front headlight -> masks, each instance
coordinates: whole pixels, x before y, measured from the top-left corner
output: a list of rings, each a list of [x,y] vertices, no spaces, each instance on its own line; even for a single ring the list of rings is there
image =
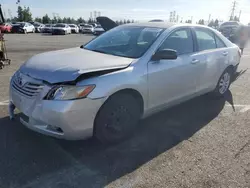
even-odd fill
[[[51,90],[46,97],[47,100],[71,100],[83,98],[87,97],[88,94],[92,92],[95,87],[95,85],[79,86],[68,86],[64,85],[62,86],[57,86],[51,89]]]

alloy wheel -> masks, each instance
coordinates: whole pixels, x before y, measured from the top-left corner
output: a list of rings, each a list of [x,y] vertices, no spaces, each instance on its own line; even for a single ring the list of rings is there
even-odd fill
[[[229,73],[227,72],[225,72],[223,76],[221,78],[219,84],[219,90],[220,94],[223,94],[228,90],[230,83],[231,78]]]

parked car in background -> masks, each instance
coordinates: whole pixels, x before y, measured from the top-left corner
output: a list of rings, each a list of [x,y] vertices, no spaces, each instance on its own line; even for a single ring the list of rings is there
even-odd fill
[[[225,37],[229,39],[239,27],[243,25],[244,24],[239,23],[241,22],[233,21],[227,21],[229,22],[225,22],[220,25],[219,30]]]
[[[12,118],[15,106],[21,113],[21,123],[31,129],[43,134],[59,138],[76,140],[88,138],[94,136],[104,143],[110,143],[117,142],[132,134],[140,118],[144,118],[152,114],[195,97],[210,92],[220,97],[226,94],[229,89],[233,76],[241,57],[239,47],[232,43],[217,31],[206,26],[187,24],[179,24],[159,22],[149,22],[145,23],[137,23],[118,26],[114,28],[105,27],[107,32],[80,47],[39,54],[26,61],[13,76],[10,83],[9,110]],[[105,22],[101,24],[111,25]]]
[[[45,24],[44,27],[41,28],[41,33],[52,33],[53,24]]]
[[[59,34],[68,35],[66,34],[71,34],[71,29],[69,25],[64,23],[59,23],[55,24],[52,28],[52,35]]]
[[[79,27],[77,25],[73,24],[69,24],[69,25],[71,29],[71,33],[79,33]]]
[[[93,34],[94,32],[94,27],[93,26],[88,24],[84,24],[81,29],[81,32],[84,34]]]
[[[31,33],[35,33],[35,28],[32,24],[25,22],[17,22],[14,24],[12,24],[12,32],[15,33],[25,33],[23,34]]]
[[[44,26],[44,24],[38,22],[34,22],[33,24],[35,28],[35,32],[38,33],[40,33],[42,29]]]
[[[99,35],[104,33],[105,31],[102,27],[101,25],[97,25],[94,29],[93,35],[94,34],[95,35]]]
[[[9,23],[4,23],[0,25],[0,28],[1,32],[10,33],[12,29],[12,25]]]
[[[79,23],[81,24],[78,24],[80,34],[82,32],[82,28],[85,24],[84,23]]]

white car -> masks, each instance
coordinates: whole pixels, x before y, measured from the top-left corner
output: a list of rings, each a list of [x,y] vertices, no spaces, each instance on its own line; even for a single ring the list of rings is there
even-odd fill
[[[79,33],[79,27],[77,25],[73,24],[69,24],[69,25],[71,29],[71,33]]]
[[[103,26],[97,25],[94,29],[94,33],[92,34],[97,35],[99,35],[105,32],[105,30],[101,27]]]
[[[71,34],[71,27],[67,24],[62,23],[58,23],[54,25],[52,29],[52,35],[59,34],[64,34],[62,35]]]
[[[81,31],[83,34],[88,33],[90,34],[94,33],[94,27],[93,26],[88,24],[84,24],[83,26],[82,24]]]
[[[26,33],[24,34],[29,33],[35,33],[35,29],[34,25],[30,24],[31,23],[22,22],[18,22],[12,25],[12,32],[19,33]]]

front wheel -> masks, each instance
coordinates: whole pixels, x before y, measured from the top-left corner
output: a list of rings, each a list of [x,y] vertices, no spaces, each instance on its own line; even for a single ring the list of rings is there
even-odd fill
[[[221,97],[225,95],[229,89],[230,86],[232,81],[232,70],[231,68],[227,68],[222,74],[217,84],[216,88],[213,92],[213,95],[216,96]]]
[[[114,143],[118,142],[129,136],[137,124],[140,118],[141,112],[139,104],[135,97],[126,93],[121,93],[113,95],[109,98],[101,108],[98,113],[95,120],[94,131],[94,136],[100,141],[105,144]]]

